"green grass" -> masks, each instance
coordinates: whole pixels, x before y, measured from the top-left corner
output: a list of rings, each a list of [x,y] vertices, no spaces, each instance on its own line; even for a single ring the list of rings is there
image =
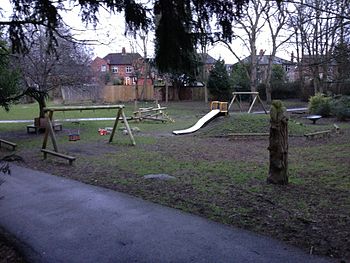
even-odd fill
[[[206,136],[212,136],[225,135],[231,133],[268,133],[270,125],[269,123],[270,119],[269,115],[263,114],[234,113],[226,117],[222,117],[218,120],[213,122],[203,133]],[[317,125],[305,124],[296,120],[290,119],[288,126],[289,134],[292,136],[301,136],[306,133],[324,130],[331,129],[334,127],[331,125],[323,125],[315,124]]]
[[[20,144],[19,152],[36,160],[35,168],[76,179],[88,183],[126,192],[146,199],[190,212],[224,223],[243,227],[289,240],[289,233],[300,235],[302,240],[310,238],[305,246],[318,242],[317,238],[323,240],[328,233],[315,230],[321,226],[300,224],[297,218],[329,224],[336,228],[338,223],[328,222],[327,215],[334,212],[346,218],[349,214],[350,200],[348,193],[350,188],[349,166],[350,154],[350,143],[348,137],[350,124],[346,122],[338,124],[344,133],[328,139],[308,140],[301,137],[291,138],[289,153],[289,166],[290,184],[286,188],[266,184],[268,169],[268,137],[257,141],[231,141],[226,138],[211,138],[229,133],[254,133],[269,132],[269,115],[263,115],[233,113],[228,117],[221,117],[214,120],[196,134],[184,137],[171,135],[172,130],[186,128],[194,124],[200,117],[209,112],[209,106],[202,103],[168,103],[167,114],[175,119],[175,123],[162,123],[149,121],[139,122],[129,121],[130,126],[139,128],[142,132],[134,133],[137,145],[130,147],[130,139],[118,130],[112,144],[107,144],[109,136],[99,136],[98,128],[111,127],[114,121],[85,121],[78,124],[63,122],[63,131],[56,133],[59,145],[63,151],[71,152],[78,157],[73,166],[69,166],[65,161],[52,157],[45,161],[41,160],[40,148],[43,136],[26,135],[25,123],[13,124],[0,124],[0,137],[6,136]],[[292,117],[289,122],[289,133],[293,136],[300,136],[309,132],[331,129],[333,124],[311,123],[301,118]],[[14,105],[9,113],[0,112],[0,119],[33,119],[37,114],[37,104]],[[55,118],[111,117],[115,114],[111,111],[97,111],[67,112],[64,117],[55,114]],[[176,180],[166,181],[144,180],[144,174],[166,173],[175,176]],[[81,140],[76,142],[68,142],[69,131],[80,130]],[[131,116],[133,109],[133,103],[126,103],[126,116]],[[239,151],[233,159],[224,158],[229,151]],[[140,108],[153,105],[152,103],[141,103]],[[315,231],[309,238],[307,230]],[[283,236],[286,228],[292,231]],[[325,251],[330,247],[326,243]],[[124,126],[121,122],[118,127]]]

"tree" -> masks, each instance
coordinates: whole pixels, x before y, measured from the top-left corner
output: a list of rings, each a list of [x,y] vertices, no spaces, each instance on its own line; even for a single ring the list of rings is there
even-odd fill
[[[235,91],[249,91],[250,89],[250,82],[249,75],[246,74],[247,71],[249,71],[249,66],[246,64],[237,63],[233,68],[230,77],[231,85]]]
[[[277,3],[267,1],[269,4],[268,8],[265,9],[266,22],[267,22],[270,34],[271,39],[271,52],[269,58],[267,70],[266,78],[264,82],[266,89],[266,101],[269,105],[272,101],[272,93],[271,80],[273,68],[273,62],[276,56],[277,50],[283,45],[290,40],[293,35],[293,32],[289,32],[285,35],[281,35],[281,33],[285,28],[286,23],[288,18],[287,13],[288,13],[287,8],[287,4],[283,3],[279,3],[277,7]]]
[[[17,54],[17,64],[21,74],[24,85],[23,87],[24,93],[37,101],[39,105],[39,118],[45,117],[43,109],[46,107],[46,99],[48,98],[49,92],[63,86],[80,86],[90,80],[90,74],[89,65],[91,56],[84,47],[71,41],[69,34],[66,30],[61,29],[60,33],[66,37],[57,39],[57,45],[54,53],[48,51],[47,46],[51,44],[49,38],[41,29],[31,34],[32,38],[29,51],[24,54]]]
[[[288,118],[286,114],[286,110],[281,101],[273,101],[270,112],[270,130],[269,145],[268,149],[270,153],[269,175],[267,179],[267,183],[280,184],[284,185],[288,183]]]
[[[326,0],[311,0],[307,1],[301,0],[299,1],[294,1],[295,11],[291,16],[290,25],[294,28],[295,34],[295,42],[297,46],[297,59],[299,66],[299,74],[301,79],[311,79],[314,87],[314,92],[323,92],[325,88],[323,80],[327,80],[332,78],[332,69],[334,61],[334,50],[337,44],[343,42],[349,32],[350,12],[350,2],[346,0],[337,0],[333,3]]]
[[[226,45],[230,51],[239,61],[239,63],[243,64],[248,63],[250,68],[247,68],[250,81],[250,91],[255,92],[257,91],[258,78],[257,72],[259,57],[257,53],[257,49],[256,45],[258,40],[259,35],[264,27],[267,19],[263,16],[265,11],[269,6],[268,1],[258,0],[251,0],[247,5],[243,7],[242,12],[242,16],[236,19],[233,28],[238,32],[243,32],[240,34],[236,34],[236,38],[243,44],[249,52],[250,56],[249,55],[248,61],[242,61],[239,57],[234,48],[232,48],[229,42],[225,40],[221,39],[219,40]]]
[[[208,82],[208,89],[210,93],[216,100],[229,101],[231,97],[232,89],[230,85],[229,77],[226,69],[224,60],[219,59],[215,64],[214,69],[212,69],[209,75]]]
[[[280,65],[273,65],[272,67],[271,80],[271,84],[278,83],[284,83],[286,79],[286,73],[282,66]]]
[[[156,29],[156,36],[158,64],[159,68],[164,71],[173,70],[180,70],[179,67],[186,66],[183,62],[187,60],[185,56],[192,54],[197,40],[196,33],[204,29],[206,31],[212,31],[212,25],[215,24],[213,30],[219,30],[221,37],[229,41],[233,34],[231,25],[234,17],[238,15],[242,5],[248,0],[232,0],[228,1],[216,0],[156,0],[152,9],[150,2],[139,3],[132,1],[117,0],[113,1],[107,0],[60,0],[56,1],[52,0],[11,0],[13,13],[10,19],[0,21],[0,26],[8,26],[8,30],[13,46],[13,50],[18,52],[28,51],[25,28],[28,24],[45,27],[50,40],[49,47],[54,47],[56,44],[56,30],[63,22],[62,13],[67,11],[66,5],[76,6],[80,6],[80,14],[82,21],[90,24],[97,25],[99,9],[103,8],[113,13],[117,13],[124,12],[127,31],[135,32],[141,29],[146,31],[155,27]],[[172,44],[173,49],[168,49],[170,44]],[[169,53],[165,54],[166,49]],[[170,57],[173,59],[166,59]]]
[[[11,65],[11,61],[10,54],[5,41],[0,39],[0,106],[4,108],[4,109],[8,111],[11,103],[21,97],[21,93],[19,87],[19,75],[17,70]]]
[[[333,55],[337,64],[337,72],[338,70],[337,79],[338,81],[342,81],[349,80],[350,78],[350,43],[346,43],[342,42],[335,46]]]

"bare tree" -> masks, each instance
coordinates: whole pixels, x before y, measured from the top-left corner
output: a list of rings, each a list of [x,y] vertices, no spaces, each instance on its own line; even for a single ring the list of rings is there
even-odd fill
[[[324,80],[328,80],[334,77],[334,58],[333,56],[335,47],[344,40],[344,32],[349,29],[350,18],[349,13],[350,3],[346,0],[336,0],[336,2],[331,2],[324,0],[302,0],[293,2],[297,12],[290,18],[290,23],[295,32],[295,43],[297,47],[297,58],[300,70],[299,71],[300,79],[312,81],[314,88],[314,92],[325,92]]]
[[[270,104],[272,100],[272,96],[271,95],[272,91],[271,82],[272,70],[273,62],[276,56],[277,50],[290,40],[293,35],[293,31],[287,32],[285,25],[288,18],[287,13],[287,4],[283,3],[277,4],[278,3],[268,1],[269,5],[264,11],[269,30],[271,39],[271,51],[268,62],[266,77],[264,81],[266,89],[266,101]]]
[[[24,86],[25,94],[31,97],[37,101],[39,105],[39,118],[44,117],[44,113],[43,108],[46,107],[46,100],[50,92],[63,86],[70,86],[79,84],[88,83],[90,79],[90,74],[89,65],[91,56],[84,46],[79,45],[70,39],[69,33],[62,29],[62,33],[66,38],[57,38],[57,47],[54,52],[48,52],[47,46],[49,42],[45,33],[41,30],[27,31],[31,36],[30,51],[25,54],[17,54],[17,64],[21,73]]]
[[[251,0],[247,5],[243,7],[242,11],[242,15],[239,19],[238,18],[233,26],[236,36],[236,40],[239,40],[246,48],[249,52],[250,55],[249,60],[249,72],[247,72],[248,77],[249,75],[251,91],[253,92],[257,91],[257,81],[258,79],[257,72],[259,56],[257,53],[257,48],[256,46],[259,35],[262,31],[265,25],[266,21],[264,14],[265,10],[269,8],[268,1],[258,0]],[[220,40],[241,63],[246,63],[246,61],[242,61],[237,53],[229,42],[222,40]],[[239,34],[238,32],[243,32],[243,34]]]

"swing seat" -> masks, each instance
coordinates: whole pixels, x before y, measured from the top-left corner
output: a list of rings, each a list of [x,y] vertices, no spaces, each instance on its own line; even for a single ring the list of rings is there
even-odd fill
[[[72,134],[69,134],[69,141],[75,141],[80,140],[80,134],[76,133]]]

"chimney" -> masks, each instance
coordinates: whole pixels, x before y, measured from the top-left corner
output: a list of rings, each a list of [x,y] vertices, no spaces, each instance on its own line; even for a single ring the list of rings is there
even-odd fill
[[[264,55],[265,51],[262,49],[260,49],[259,55],[262,56]]]
[[[293,64],[294,60],[294,52],[292,50],[291,55],[291,61]]]
[[[126,50],[124,46],[122,49],[122,55],[125,55],[126,54]]]

